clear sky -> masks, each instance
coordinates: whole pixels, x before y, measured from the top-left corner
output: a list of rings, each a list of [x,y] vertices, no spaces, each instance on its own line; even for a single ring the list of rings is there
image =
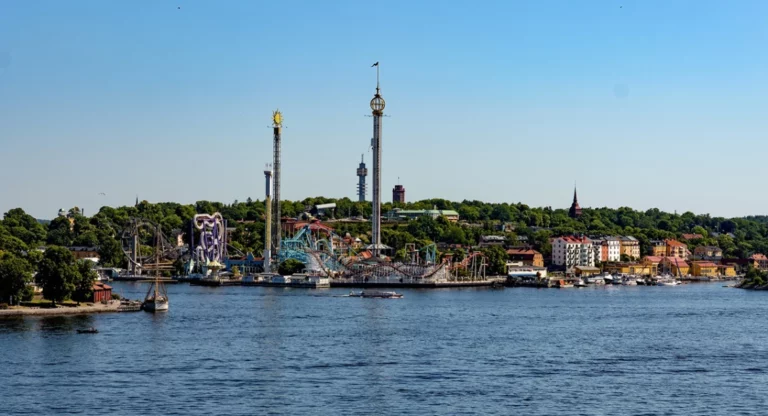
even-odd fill
[[[383,130],[383,196],[388,201],[399,176],[409,200],[436,198],[521,202],[534,206],[568,207],[576,181],[582,206],[652,208],[731,216],[766,213],[768,99],[768,2],[762,1],[439,1],[201,1],[179,0],[113,1],[0,1],[0,212],[19,206],[39,218],[52,218],[59,208],[82,207],[91,215],[102,205],[131,205],[135,198],[188,203],[203,199],[227,202],[263,197],[263,166],[272,158],[271,111],[278,108],[284,112],[283,197],[355,197],[355,171],[363,152],[371,170],[369,101],[375,89],[374,61],[381,61],[382,94],[387,101]]]

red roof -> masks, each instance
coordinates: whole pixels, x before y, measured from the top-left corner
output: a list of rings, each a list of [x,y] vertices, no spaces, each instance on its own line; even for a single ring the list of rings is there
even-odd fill
[[[756,253],[751,256],[750,255],[750,259],[755,260],[768,260],[768,256],[767,258],[764,254],[758,253]]]
[[[687,240],[700,239],[704,238],[703,235],[696,233],[692,234],[682,234],[682,237]]]
[[[95,282],[92,287],[92,290],[96,291],[101,290],[110,290],[113,288],[112,287],[103,283],[99,282]]]
[[[511,248],[513,249],[509,249],[505,252],[509,255],[532,255],[541,254],[541,253],[533,249],[521,249]]]
[[[665,240],[665,241],[668,246],[670,246],[685,247],[686,245],[685,244],[673,239],[669,239]]]
[[[663,257],[659,256],[646,256],[644,259],[650,262],[655,263],[660,263],[663,259]]]
[[[689,264],[681,259],[674,257],[667,257],[663,258],[670,262],[671,265],[673,265],[681,267],[690,267]]]
[[[567,243],[574,244],[584,244],[591,243],[591,240],[586,237],[582,236],[583,237],[569,236],[560,236],[562,237],[557,237],[563,240]]]

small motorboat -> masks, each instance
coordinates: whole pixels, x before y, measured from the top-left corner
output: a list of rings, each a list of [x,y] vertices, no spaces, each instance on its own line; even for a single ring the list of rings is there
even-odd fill
[[[98,330],[96,328],[90,327],[92,328],[82,329],[77,329],[77,333],[80,334],[94,334],[98,333]]]
[[[403,298],[403,295],[392,291],[366,291],[356,292],[352,291],[348,296],[351,297],[374,298]]]

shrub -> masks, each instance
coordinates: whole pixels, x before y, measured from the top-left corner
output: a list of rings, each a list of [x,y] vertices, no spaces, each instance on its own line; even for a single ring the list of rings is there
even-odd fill
[[[121,298],[122,297],[118,294],[114,293],[111,294],[111,299],[116,300],[120,300]]]
[[[9,308],[9,305],[6,303],[0,303],[0,310],[7,309]]]

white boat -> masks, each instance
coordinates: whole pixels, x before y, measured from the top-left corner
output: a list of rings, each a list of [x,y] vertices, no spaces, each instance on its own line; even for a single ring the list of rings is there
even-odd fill
[[[579,287],[579,288],[583,287],[587,287],[587,286],[583,279],[579,278],[573,283],[574,287]]]
[[[144,301],[142,305],[143,310],[149,312],[158,312],[167,311],[169,308],[169,303],[168,298],[163,285],[159,282],[155,282],[152,286],[156,289],[153,292],[151,287],[149,291],[153,294],[148,294]],[[157,290],[157,285],[161,285],[161,289]]]
[[[662,275],[664,276],[659,276],[656,281],[657,286],[676,286],[680,284],[680,282],[676,280],[673,276],[667,275]]]
[[[605,281],[603,277],[599,276],[590,276],[585,279],[586,284],[604,285]]]
[[[626,277],[622,280],[621,284],[625,286],[637,286],[637,280],[635,277],[631,276],[630,277]]]

